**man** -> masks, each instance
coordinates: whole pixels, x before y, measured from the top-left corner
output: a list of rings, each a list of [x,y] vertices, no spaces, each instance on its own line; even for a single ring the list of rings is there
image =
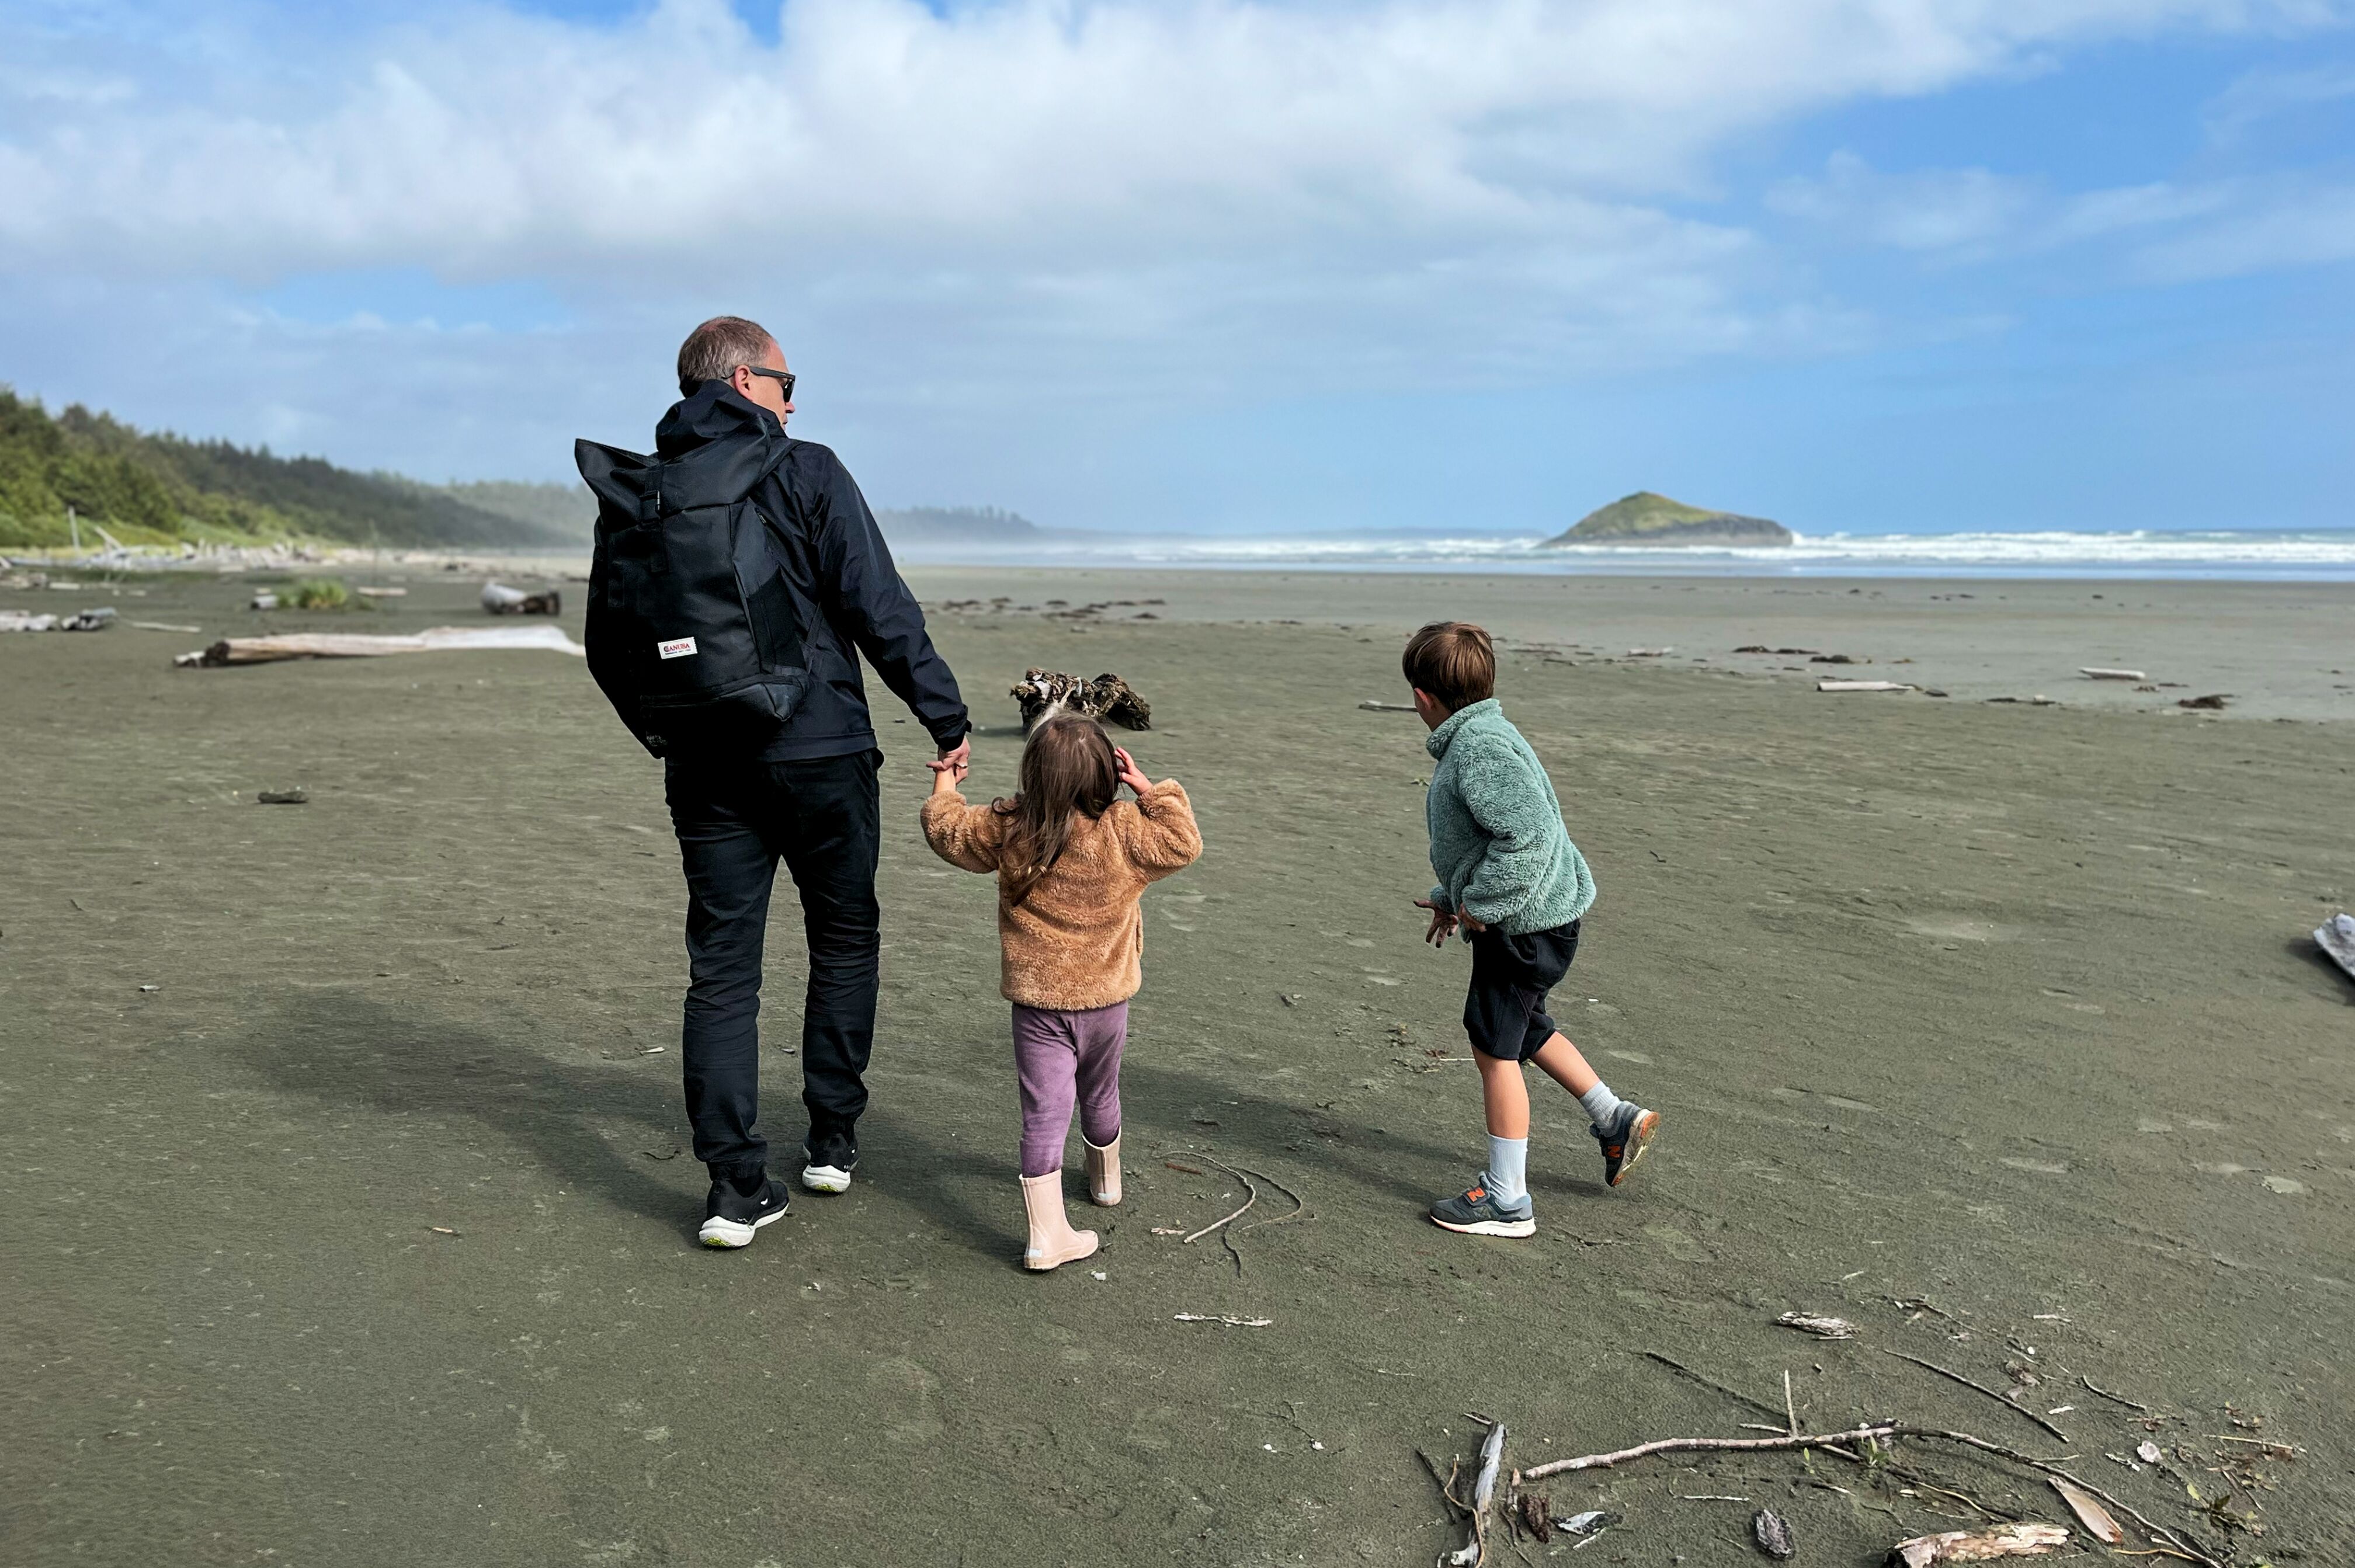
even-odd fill
[[[689,893],[687,936],[691,978],[684,1007],[684,1090],[697,1153],[713,1181],[698,1240],[716,1247],[741,1247],[790,1208],[786,1187],[766,1172],[767,1141],[756,1131],[759,997],[766,923],[775,870],[783,859],[800,895],[810,960],[801,1051],[809,1125],[801,1183],[817,1193],[846,1191],[858,1160],[856,1125],[864,1109],[877,998],[879,943],[875,882],[880,835],[877,773],[882,762],[859,674],[861,653],[923,726],[937,747],[935,772],[968,762],[968,712],[858,487],[833,451],[811,442],[783,442],[795,380],[774,338],[752,321],[722,315],[696,327],[677,357],[681,399],[656,426],[657,456],[670,463],[719,443],[774,443],[783,457],[750,494],[800,626],[808,688],[784,724],[727,742],[671,749],[666,755],[666,786]],[[592,586],[587,644],[599,670],[601,592]]]

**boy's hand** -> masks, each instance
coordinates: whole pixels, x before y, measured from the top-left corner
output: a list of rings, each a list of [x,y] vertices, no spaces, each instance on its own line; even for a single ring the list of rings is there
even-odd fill
[[[1415,906],[1431,912],[1431,922],[1424,939],[1435,947],[1443,947],[1454,932],[1458,921],[1458,916],[1428,900],[1416,898],[1413,901]]]
[[[1466,932],[1475,933],[1481,933],[1487,929],[1484,923],[1469,914],[1468,910],[1459,908],[1455,916]]]
[[[1150,782],[1137,767],[1131,754],[1124,748],[1115,747],[1114,751],[1117,765],[1117,781],[1130,788],[1141,798],[1149,795],[1152,787]]]

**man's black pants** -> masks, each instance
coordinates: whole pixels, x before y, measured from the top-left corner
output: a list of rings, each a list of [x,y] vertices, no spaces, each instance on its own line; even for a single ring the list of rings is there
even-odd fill
[[[802,1058],[812,1152],[836,1138],[848,1140],[868,1099],[862,1078],[871,1052],[879,981],[879,913],[874,890],[879,847],[879,751],[836,757],[780,763],[671,759],[666,767],[666,791],[690,896],[686,932],[691,975],[684,1009],[684,1085],[696,1156],[715,1176],[749,1177],[765,1165],[767,1142],[758,1132],[758,1018],[764,938],[774,874],[782,858],[800,895],[810,961],[803,1021]]]

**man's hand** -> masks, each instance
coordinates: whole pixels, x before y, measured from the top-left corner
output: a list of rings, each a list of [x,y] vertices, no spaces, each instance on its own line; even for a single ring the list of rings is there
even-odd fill
[[[1487,929],[1484,923],[1469,914],[1468,911],[1459,907],[1456,917],[1467,933],[1478,933]]]
[[[1431,914],[1430,924],[1424,939],[1435,947],[1443,947],[1454,932],[1458,921],[1458,916],[1429,900],[1417,898],[1413,902],[1415,906],[1429,911]]]
[[[941,750],[937,759],[927,763],[926,766],[936,773],[953,772],[956,780],[961,783],[969,768],[970,759],[970,735],[961,738],[955,748]]]
[[[1118,782],[1130,787],[1141,799],[1149,795],[1152,787],[1150,782],[1137,767],[1131,754],[1124,748],[1114,747],[1114,752],[1116,760]]]

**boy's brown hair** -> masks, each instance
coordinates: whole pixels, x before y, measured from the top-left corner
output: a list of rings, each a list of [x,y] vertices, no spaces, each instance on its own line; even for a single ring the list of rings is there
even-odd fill
[[[1470,623],[1449,621],[1427,624],[1411,636],[1401,658],[1402,672],[1410,685],[1437,699],[1452,712],[1494,696],[1496,661],[1490,636],[1482,627]]]

